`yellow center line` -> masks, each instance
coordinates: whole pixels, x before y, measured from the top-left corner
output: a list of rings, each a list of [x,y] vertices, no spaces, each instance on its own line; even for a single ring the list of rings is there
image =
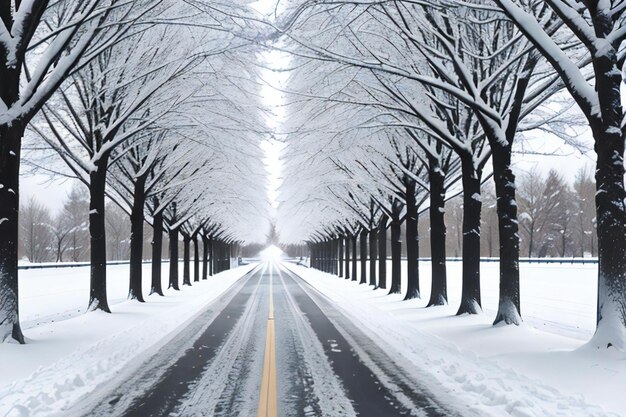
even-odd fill
[[[275,358],[275,343],[274,320],[274,313],[272,285],[272,278],[270,275],[270,285],[269,312],[267,324],[267,331],[262,379],[258,410],[258,417],[277,417],[276,363]]]

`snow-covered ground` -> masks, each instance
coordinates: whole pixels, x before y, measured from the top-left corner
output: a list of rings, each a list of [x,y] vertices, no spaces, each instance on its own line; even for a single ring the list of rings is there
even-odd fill
[[[448,262],[450,305],[424,309],[430,295],[430,264],[423,261],[420,265],[422,296],[420,300],[402,301],[402,295],[389,295],[383,290],[378,290],[311,269],[291,264],[287,266],[332,300],[373,338],[395,355],[402,355],[414,365],[419,379],[427,381],[439,395],[462,399],[462,415],[567,416],[583,416],[626,415],[626,356],[612,351],[594,351],[584,344],[594,333],[596,298],[596,265],[521,264],[522,326],[492,326],[498,299],[498,264],[488,263],[481,264],[484,313],[476,316],[455,316],[460,300],[461,286],[461,262]]]
[[[27,344],[19,345],[10,343],[0,344],[0,417],[27,416],[50,416],[69,405],[101,383],[110,379],[131,362],[155,346],[171,337],[209,303],[218,297],[256,265],[249,265],[233,269],[187,287],[182,287],[181,291],[166,290],[166,297],[149,296],[144,304],[126,300],[128,289],[128,265],[116,265],[108,268],[108,296],[113,314],[98,312],[83,314],[88,300],[89,282],[89,268],[66,268],[22,271],[20,275],[20,308]],[[145,264],[144,294],[148,294],[150,265]]]

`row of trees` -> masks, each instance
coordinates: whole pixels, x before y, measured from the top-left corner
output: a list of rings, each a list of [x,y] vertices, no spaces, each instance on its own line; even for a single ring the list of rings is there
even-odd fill
[[[520,233],[520,255],[527,257],[597,257],[597,248],[595,222],[595,182],[587,169],[579,170],[573,182],[569,183],[555,169],[543,174],[536,167],[527,171],[519,172],[517,185]],[[482,195],[481,230],[481,256],[494,257],[498,255],[498,229],[495,192],[490,183],[485,183]],[[462,252],[462,235],[463,208],[462,197],[458,196],[448,200],[445,216],[447,231],[447,252],[449,256],[460,257]],[[428,213],[424,213],[420,218],[419,231],[422,252],[426,257],[431,255],[427,244],[429,227]]]
[[[257,48],[251,39],[257,31],[250,22],[255,13],[243,4],[206,0],[193,1],[193,5],[172,0],[123,1],[119,0],[64,0],[53,2],[3,2],[0,8],[0,248],[0,340],[24,341],[19,323],[18,294],[19,169],[23,160],[43,172],[79,179],[88,189],[88,214],[79,220],[89,233],[90,287],[89,310],[110,311],[107,299],[107,200],[128,214],[130,229],[130,261],[129,298],[142,301],[142,264],[144,244],[144,222],[152,225],[152,292],[161,294],[161,258],[164,232],[169,235],[171,266],[168,286],[178,290],[178,241],[182,238],[184,263],[183,284],[191,284],[190,248],[203,249],[204,277],[211,271],[208,259],[217,271],[224,269],[234,247],[242,243],[264,240],[269,227],[264,216],[267,203],[263,190],[265,179],[259,144],[267,130],[258,93],[260,85],[254,61]],[[200,276],[200,258],[196,255],[194,278]],[[51,162],[50,153],[56,154],[58,163]]]
[[[595,226],[595,208],[594,204],[595,184],[588,170],[582,168],[577,174],[573,184],[568,184],[556,171],[550,171],[544,175],[535,168],[528,171],[522,171],[518,178],[518,198],[520,214],[520,256],[535,257],[597,257],[597,248]],[[498,253],[498,229],[495,192],[489,182],[484,185],[482,196],[480,257],[496,257]],[[455,196],[446,202],[444,218],[446,226],[446,254],[451,257],[461,257],[463,245],[463,196]],[[430,225],[428,209],[424,209],[418,215],[418,245],[420,257],[427,258],[431,257],[430,242]],[[406,242],[405,230],[402,228],[400,236],[401,242]],[[401,257],[406,257],[406,245],[402,245]],[[296,247],[289,252],[294,256],[300,256]],[[387,253],[391,253],[389,241],[387,241]],[[555,194],[555,189],[561,190]]]
[[[88,227],[89,197],[85,188],[76,186],[68,194],[61,209],[55,214],[44,204],[33,195],[21,204],[19,221],[20,225],[19,246],[19,254],[20,260],[34,263],[49,262],[85,262],[89,260],[90,242]],[[112,202],[108,202],[106,208],[106,222],[107,258],[112,261],[123,260],[128,260],[130,256],[130,219],[126,212]],[[151,253],[151,240],[146,239],[144,243],[143,254],[144,259],[150,259]],[[152,229],[148,223],[144,223],[144,236],[152,235]],[[168,242],[167,236],[163,239],[165,248]],[[168,256],[165,250],[163,255]]]
[[[294,1],[293,8],[279,24],[289,38],[284,47],[293,53],[293,72],[288,87],[292,93],[289,120],[285,128],[291,137],[278,228],[285,243],[311,242],[313,253],[338,253],[344,247],[344,259],[357,252],[356,240],[370,239],[370,247],[390,229],[392,259],[397,259],[401,223],[405,223],[408,266],[407,298],[419,296],[417,214],[428,208],[433,266],[431,305],[446,303],[446,247],[445,200],[462,191],[462,300],[457,314],[480,312],[480,274],[481,220],[483,182],[494,182],[500,274],[500,303],[494,323],[520,324],[521,320],[519,284],[520,220],[527,233],[528,252],[537,254],[546,246],[536,240],[539,232],[544,236],[567,230],[557,217],[568,208],[549,207],[551,198],[533,199],[542,193],[518,194],[512,164],[513,146],[527,134],[554,135],[570,141],[583,114],[593,137],[597,161],[595,172],[595,211],[599,268],[598,325],[592,342],[596,347],[626,349],[626,228],[623,155],[626,134],[621,98],[624,9],[622,0],[599,2],[480,0],[462,2],[441,0],[411,1]],[[391,271],[391,292],[399,292],[399,271]],[[385,285],[383,274],[370,284]],[[519,218],[521,201],[529,208]],[[553,178],[542,187],[558,187]],[[542,220],[540,213],[554,213]]]

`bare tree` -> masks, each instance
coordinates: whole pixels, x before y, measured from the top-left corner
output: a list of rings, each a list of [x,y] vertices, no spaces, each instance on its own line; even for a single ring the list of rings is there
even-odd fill
[[[61,211],[58,215],[59,220],[68,232],[65,245],[66,245],[65,251],[69,254],[69,259],[73,262],[83,261],[88,259],[89,249],[88,221],[89,203],[87,189],[79,185],[75,185],[68,195]]]
[[[596,223],[595,198],[596,188],[595,183],[591,174],[586,168],[581,168],[577,173],[573,186],[575,193],[575,198],[576,212],[574,230],[575,230],[576,250],[576,254],[581,257],[588,256],[597,256],[596,229]]]
[[[20,233],[24,254],[30,262],[40,263],[52,260],[54,251],[53,247],[55,243],[52,228],[53,221],[48,208],[40,203],[35,197],[31,197],[21,206],[20,227]]]
[[[519,184],[518,190],[520,198],[520,225],[523,237],[522,243],[528,257],[562,256],[571,245],[572,233],[571,226],[574,213],[573,200],[570,187],[556,171],[550,170],[545,177],[538,169],[534,168],[522,175]]]
[[[108,202],[106,206],[106,236],[107,260],[128,260],[130,255],[130,220],[127,212],[119,207],[116,203]]]

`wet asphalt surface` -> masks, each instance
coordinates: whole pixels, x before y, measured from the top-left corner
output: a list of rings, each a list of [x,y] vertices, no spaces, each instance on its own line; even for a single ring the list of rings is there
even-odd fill
[[[322,295],[284,267],[273,263],[264,263],[249,273],[212,304],[174,338],[123,380],[115,381],[93,393],[87,407],[66,415],[139,417],[162,416],[256,416],[263,372],[267,314],[272,290],[275,332],[278,416],[362,416],[366,417],[417,416],[450,416],[448,412],[438,405],[421,381],[415,381],[393,360]]]

